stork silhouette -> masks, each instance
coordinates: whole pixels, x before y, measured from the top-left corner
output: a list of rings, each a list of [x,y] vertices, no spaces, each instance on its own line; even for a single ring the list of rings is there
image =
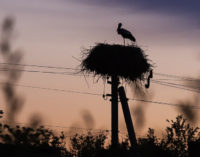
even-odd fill
[[[136,42],[136,41],[135,37],[131,34],[131,32],[123,28],[120,27],[122,27],[122,23],[120,23],[118,24],[117,33],[119,34],[123,37],[124,43],[125,46],[125,38],[126,38],[134,42]]]

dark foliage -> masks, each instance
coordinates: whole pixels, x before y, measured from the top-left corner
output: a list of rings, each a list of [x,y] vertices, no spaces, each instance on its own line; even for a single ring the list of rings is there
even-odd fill
[[[142,157],[162,157],[160,156],[165,157],[175,157],[171,151],[167,149],[166,150],[164,146],[163,148],[163,143],[155,136],[154,131],[153,129],[149,129],[148,133],[146,138],[142,138],[138,139],[139,147],[139,151]]]
[[[154,130],[153,129],[149,129],[149,131],[147,135],[147,138],[143,138],[139,139],[140,151],[142,155],[142,157],[148,157],[150,156],[157,157],[161,156],[166,157],[198,157],[197,151],[196,147],[200,145],[200,135],[199,128],[197,127],[195,128],[191,127],[189,123],[181,116],[181,115],[176,117],[176,121],[171,120],[171,121],[167,120],[170,124],[171,125],[166,128],[166,137],[162,139],[157,138],[154,134]],[[195,155],[191,155],[195,153]],[[200,152],[198,149],[199,153],[200,153]]]
[[[105,141],[107,137],[105,133],[103,132],[96,134],[97,135],[90,133],[92,132],[88,132],[88,134],[84,134],[80,135],[76,134],[74,136],[70,138],[71,143],[71,147],[70,151],[74,156],[79,157],[95,157],[100,155],[100,154],[102,155],[105,150],[104,145],[105,145]]]
[[[119,157],[130,157],[134,156],[131,147],[130,148],[128,137],[121,141],[119,145],[117,150],[113,151],[111,147],[107,141],[107,133],[103,132],[97,133],[93,133],[89,131],[87,134],[76,134],[70,138],[70,142],[68,144],[68,150],[65,141],[65,137],[63,133],[57,137],[51,130],[41,127],[33,129],[34,128],[15,126],[17,127],[11,127],[7,125],[0,124],[0,157],[11,157],[16,156],[25,157],[29,156],[30,157],[108,157],[112,156]],[[166,136],[161,139],[155,136],[153,129],[149,129],[147,136],[144,138],[139,138],[138,140],[139,150],[141,157],[199,157],[200,135],[199,129],[191,127],[187,122],[182,116],[177,116],[175,121],[167,121],[171,124],[166,128]]]
[[[5,154],[5,157],[14,156],[31,156],[36,157],[40,156],[61,157],[67,155],[68,153],[65,147],[65,137],[63,133],[59,136],[57,136],[50,130],[40,127],[35,129],[28,127],[22,127],[18,126],[14,127],[10,127],[9,125],[3,124],[5,125],[0,124],[0,154]]]
[[[100,43],[95,46],[84,54],[84,58],[81,65],[81,71],[85,72],[92,73],[95,75],[99,75],[103,77],[108,76],[116,75],[126,80],[127,81],[135,82],[139,80],[143,80],[144,78],[145,73],[149,72],[152,66],[144,53],[142,49],[137,46],[133,45],[125,46],[116,44],[112,45]]]
[[[166,149],[168,149],[172,151],[179,157],[187,157],[188,155],[188,144],[196,141],[200,139],[200,135],[199,128],[197,127],[195,128],[191,127],[189,123],[187,123],[186,119],[184,119],[182,115],[176,117],[176,121],[170,120],[172,121],[166,120],[171,123],[171,126],[166,128],[166,130],[167,136],[165,141],[163,142]]]

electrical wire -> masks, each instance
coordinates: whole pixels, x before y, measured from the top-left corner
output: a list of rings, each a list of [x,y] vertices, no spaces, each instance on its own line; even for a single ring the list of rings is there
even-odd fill
[[[176,78],[189,81],[200,81],[200,79],[197,79],[186,77],[175,75],[173,75],[161,73],[154,72],[154,75],[163,76],[163,77]]]
[[[175,83],[167,82],[160,81],[154,80],[153,81],[157,82],[171,85],[184,87],[196,90],[199,90],[200,92],[200,88],[196,87],[189,86]]]
[[[54,66],[46,66],[42,65],[28,64],[24,64],[10,63],[0,62],[1,65],[7,65],[22,66],[33,67],[42,68],[55,69],[70,70],[78,70],[75,68],[62,67]]]
[[[66,90],[54,88],[50,88],[35,86],[26,85],[16,84],[10,83],[0,82],[0,84],[7,84],[15,86],[23,87],[28,88],[38,89],[47,90],[55,91],[59,92],[70,93],[82,94],[87,95],[102,96],[102,94],[93,93],[87,92],[83,92],[71,90]]]
[[[63,126],[57,125],[43,124],[41,125],[47,127],[51,128],[55,128],[70,129],[83,130],[90,131],[91,130],[96,132],[96,131],[100,132],[105,131],[105,132],[109,132],[112,130],[106,129],[97,129],[89,128],[75,127]],[[30,124],[18,122],[16,124],[24,125],[29,126]]]
[[[171,85],[170,83],[165,83],[158,81],[156,81],[152,80],[152,83],[156,83],[157,84],[166,86],[175,88],[184,90],[192,92],[200,93],[200,91],[198,90],[196,90],[189,88],[180,87],[175,85]]]
[[[13,70],[11,71],[26,72],[37,73],[54,74],[66,75],[77,76],[83,76],[81,75],[80,75],[70,72],[71,73],[67,72],[60,72],[50,71],[46,71],[30,70],[15,69],[3,68],[5,69],[0,69],[0,71],[9,71]],[[185,86],[185,85],[176,84],[167,82],[162,82],[154,79],[154,80],[151,81],[154,82],[158,84],[167,86],[181,89],[194,92],[198,92],[198,94],[200,89],[198,88]],[[4,63],[0,63],[1,64],[17,65],[24,66],[26,65],[27,66],[43,67],[52,68],[67,69],[71,69],[73,68],[60,67],[46,66],[34,65],[18,64]],[[165,76],[173,77],[177,77],[182,78],[179,76],[165,74],[155,73],[157,74]],[[196,81],[198,81],[193,79],[192,80],[191,79],[187,81]],[[178,86],[183,86],[181,87],[176,87]],[[187,88],[182,88],[182,87],[186,87]],[[190,90],[193,89],[195,90]]]
[[[138,99],[134,99],[131,98],[127,100],[139,101],[147,103],[159,104],[171,106],[178,107],[181,105],[179,104],[174,104],[165,102],[155,101],[148,100]],[[200,106],[195,105],[191,106],[193,105],[189,106],[193,108],[191,109],[200,109]]]
[[[0,71],[6,71],[6,72],[10,71],[23,72],[38,73],[53,74],[67,75],[76,76],[81,76],[83,75],[78,75],[78,73],[76,74],[77,73],[67,72],[59,72],[49,71],[45,71],[31,70],[27,70],[17,69],[3,68],[4,69],[0,69]]]
[[[199,88],[185,86],[185,85],[178,84],[166,82],[161,81],[154,79],[153,78],[152,82],[155,83],[166,86],[180,89],[195,92],[200,93]],[[75,93],[80,94],[87,94],[91,95],[102,96],[102,94],[98,94],[94,93],[84,92],[69,90],[65,90],[53,88],[48,88],[33,86],[27,85],[11,84],[13,85],[22,87],[40,89],[45,90],[49,90],[61,92]],[[40,73],[55,74],[68,75],[77,76],[81,76],[83,75],[78,75],[74,73],[64,72],[47,71],[31,70],[14,69],[4,68],[5,69],[0,69],[0,71],[8,71],[13,70],[21,72],[27,72]],[[46,68],[53,69],[74,70],[78,70],[74,68],[61,67],[51,66],[47,66],[31,64],[22,64],[8,63],[4,63],[0,62],[0,64],[5,65],[25,66],[29,67]],[[156,75],[173,78],[178,78],[179,80],[196,81],[200,81],[200,80],[183,77],[175,75],[172,75],[160,73],[153,73]],[[156,102],[147,100],[131,99],[129,100],[133,100],[140,101],[151,103],[161,104],[166,105],[177,106],[177,104],[173,104],[162,102]],[[160,80],[172,80],[170,79],[160,79]],[[3,84],[5,83],[0,83]]]
[[[177,81],[178,82],[179,81],[179,82],[182,81],[183,82],[184,81],[185,82],[186,81],[194,82],[195,81],[195,82],[199,80],[183,80],[183,79],[173,79],[173,78],[172,79],[164,79],[165,78],[151,79],[151,80],[155,80],[155,81]],[[199,81],[200,81],[200,80]]]
[[[57,128],[66,129],[81,130],[87,131],[92,132],[90,131],[97,133],[103,133],[101,132],[111,133],[112,130],[108,129],[98,129],[90,128],[74,127],[64,126],[56,125],[42,124],[40,125],[48,128]],[[129,135],[125,132],[119,130],[118,132],[120,136],[121,135],[123,138],[127,138],[128,136]],[[27,123],[17,122],[16,122],[16,125],[30,126],[31,125]],[[141,135],[137,135],[137,136],[142,137]],[[6,124],[6,122],[4,121],[2,122]],[[69,137],[71,137],[70,135]]]
[[[16,86],[28,88],[39,89],[45,90],[49,90],[59,92],[69,93],[82,94],[87,95],[98,96],[102,96],[102,94],[97,93],[83,92],[71,90],[65,90],[53,88],[49,88],[34,86],[26,85],[16,84],[12,84],[10,85]],[[180,106],[179,104],[175,104],[163,102],[155,101],[148,100],[138,99],[128,98],[129,100],[140,101],[148,103],[158,104],[165,105],[176,106],[176,107]],[[200,109],[200,107],[198,106],[190,106],[194,109]],[[4,82],[0,82],[0,84],[7,84]]]
[[[8,65],[23,66],[31,67],[44,68],[55,69],[70,70],[79,70],[81,69],[73,68],[66,67],[50,66],[39,65],[33,64],[24,64],[10,63],[0,62],[1,65]],[[175,75],[168,74],[162,73],[160,73],[154,72],[155,75],[166,77],[173,78],[177,78],[181,80],[194,81],[200,81],[200,79],[197,79],[186,77]]]

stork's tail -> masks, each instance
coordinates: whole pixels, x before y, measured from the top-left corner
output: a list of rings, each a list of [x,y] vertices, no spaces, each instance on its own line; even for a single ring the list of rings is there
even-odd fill
[[[136,40],[134,36],[133,35],[130,39],[131,41],[136,42]]]

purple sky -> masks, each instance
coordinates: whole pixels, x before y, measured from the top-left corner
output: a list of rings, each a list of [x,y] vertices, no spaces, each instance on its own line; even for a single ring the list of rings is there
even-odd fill
[[[156,65],[155,72],[185,76],[195,77],[199,76],[200,69],[199,67],[200,35],[199,6],[200,2],[196,0],[174,0],[166,1],[152,0],[148,1],[114,0],[110,1],[100,0],[93,1],[87,0],[83,1],[77,0],[33,0],[0,0],[0,24],[7,15],[14,15],[16,20],[16,31],[14,43],[16,48],[21,48],[24,52],[24,63],[29,64],[48,65],[55,66],[76,67],[80,64],[74,57],[80,58],[82,48],[87,48],[94,45],[98,42],[117,43],[122,44],[124,40],[116,33],[117,23],[123,22],[123,27],[131,31],[137,39],[137,44],[143,48],[148,56]],[[43,116],[47,123],[63,125],[68,126],[72,124],[81,121],[80,112],[83,109],[87,109],[92,112],[97,122],[96,127],[110,128],[110,110],[109,101],[105,101],[100,97],[95,97],[70,94],[65,94],[46,91],[18,88],[26,96],[26,104],[18,121],[25,121],[24,117],[28,118],[32,112],[39,112]],[[103,83],[94,84],[92,79],[88,78],[90,89],[85,82],[84,77],[74,77],[24,73],[20,83],[30,85],[53,88],[77,90],[102,93],[103,89]],[[175,103],[182,99],[190,98],[193,94],[189,92],[171,88],[156,85],[152,85],[150,92],[153,100]],[[159,127],[160,122],[164,123],[166,118],[174,118],[177,112],[173,107],[154,105],[148,104],[146,112],[147,119],[146,126],[152,126]],[[133,94],[129,91],[128,95],[133,98]],[[109,92],[109,87],[107,84],[107,92]]]

